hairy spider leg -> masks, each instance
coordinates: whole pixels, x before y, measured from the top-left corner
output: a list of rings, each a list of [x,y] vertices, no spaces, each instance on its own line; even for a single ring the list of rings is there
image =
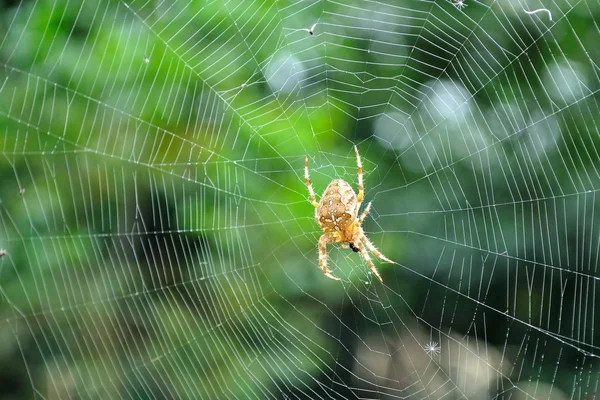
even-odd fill
[[[385,261],[390,263],[394,263],[394,261],[390,260],[379,251],[366,236],[363,231],[361,227],[360,229],[360,233],[361,239],[365,244],[370,251],[377,257]]]
[[[317,209],[320,205],[316,202],[315,195],[311,182],[309,175],[308,164],[308,155],[306,155],[305,160],[305,182],[308,188],[312,205],[315,207],[315,217],[318,221]]]
[[[373,272],[380,282],[383,283],[383,281],[379,273],[373,263],[367,251],[364,246],[360,245],[362,246],[359,247],[360,253],[367,263],[369,267]],[[366,237],[363,238],[366,239]]]
[[[327,268],[327,255],[326,248],[327,244],[337,242],[338,232],[332,232],[321,235],[318,242],[319,256],[319,266],[327,277],[334,280],[341,280],[330,273],[332,272]]]
[[[371,206],[371,202],[370,201],[367,205],[367,206],[361,215],[357,222],[358,226],[361,226],[364,220],[368,214],[370,210]]]
[[[358,173],[357,171],[358,177],[358,189],[359,189],[357,197],[357,210],[359,210],[364,196],[363,175],[363,169],[360,157],[356,146],[355,144],[354,149],[356,154]]]

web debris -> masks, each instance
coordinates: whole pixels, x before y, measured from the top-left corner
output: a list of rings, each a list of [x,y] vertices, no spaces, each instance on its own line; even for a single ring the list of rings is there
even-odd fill
[[[540,8],[542,9],[537,9],[532,11],[528,11],[524,9],[522,10],[526,13],[530,15],[535,14],[539,12],[545,12],[548,14],[550,22],[551,20],[552,22],[552,16],[551,11],[545,8]]]
[[[311,35],[315,34],[314,33],[314,30],[317,25],[317,23],[313,24],[310,28],[306,28],[300,29],[307,32]]]

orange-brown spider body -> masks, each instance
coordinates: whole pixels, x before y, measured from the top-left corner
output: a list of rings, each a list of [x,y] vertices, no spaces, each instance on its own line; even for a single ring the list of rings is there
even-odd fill
[[[336,231],[341,233],[344,242],[349,242],[353,241],[352,235],[348,235],[348,229],[351,228],[356,215],[358,206],[357,197],[352,188],[348,183],[340,179],[338,179],[331,182],[327,187],[318,205],[318,221],[323,231],[327,232]]]
[[[338,280],[327,267],[326,245],[330,243],[341,243],[343,247],[350,248],[355,252],[360,253],[378,279],[383,282],[368,253],[367,249],[377,257],[388,262],[392,262],[376,249],[366,236],[361,226],[371,207],[370,202],[360,216],[358,215],[364,194],[362,171],[362,166],[357,148],[355,148],[358,170],[358,196],[350,185],[342,179],[336,179],[328,185],[319,202],[317,203],[309,176],[308,165],[308,155],[305,159],[305,180],[309,191],[311,202],[315,208],[315,218],[324,232],[319,239],[318,245],[319,253],[319,265],[325,275],[332,279]]]

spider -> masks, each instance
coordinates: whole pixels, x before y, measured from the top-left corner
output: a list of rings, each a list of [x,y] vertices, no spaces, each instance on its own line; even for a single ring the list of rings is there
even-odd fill
[[[440,345],[439,347],[437,342],[429,342],[424,348],[425,352],[430,356],[435,356],[440,354],[441,352],[441,347]]]
[[[389,263],[394,263],[376,249],[366,236],[361,225],[372,207],[370,202],[359,217],[358,215],[364,195],[363,178],[363,171],[358,149],[354,146],[357,160],[358,174],[358,194],[357,196],[350,185],[342,179],[333,180],[326,188],[319,203],[316,202],[315,195],[309,176],[308,163],[308,154],[305,159],[305,180],[309,191],[311,203],[315,208],[315,218],[324,232],[320,237],[318,243],[319,259],[319,265],[326,277],[336,280],[341,280],[333,275],[327,267],[327,260],[326,245],[332,243],[342,243],[342,247],[349,248],[358,253],[365,259],[369,267],[378,279],[383,282],[368,253],[367,249],[377,257]]]
[[[455,0],[454,2],[453,0],[453,5],[459,10],[464,8],[467,7],[467,3],[466,5],[465,0]]]

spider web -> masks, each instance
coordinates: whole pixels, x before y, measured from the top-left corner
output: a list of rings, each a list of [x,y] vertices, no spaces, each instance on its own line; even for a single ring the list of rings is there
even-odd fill
[[[599,200],[599,51],[599,1],[465,1],[466,9],[448,1],[131,1],[0,1],[0,242],[1,396],[24,398],[238,398],[473,398],[595,398],[600,381],[595,310],[600,247]],[[374,260],[385,282],[380,285],[357,254],[336,245],[328,246],[329,264],[342,282],[329,281],[318,269],[316,245],[320,235],[303,177],[303,158],[309,154],[311,178],[318,196],[332,179],[343,178],[356,187],[355,143],[360,151],[365,173],[365,204],[372,202],[372,211],[363,225],[368,236],[395,265]]]

